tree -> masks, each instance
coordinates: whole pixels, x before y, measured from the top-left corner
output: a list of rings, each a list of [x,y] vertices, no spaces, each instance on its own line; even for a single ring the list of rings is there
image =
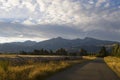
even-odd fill
[[[36,48],[33,52],[34,55],[36,55],[40,54],[40,50],[36,50]]]
[[[105,47],[102,47],[100,51],[99,50],[99,55],[97,56],[102,57],[103,57],[107,56],[107,52],[108,53]]]
[[[112,50],[112,56],[115,56],[120,57],[120,45],[119,44],[115,44],[115,45]]]
[[[54,52],[51,50],[49,50],[49,54],[52,55],[54,55]]]
[[[27,55],[28,53],[24,51],[20,51],[20,54],[23,55]],[[17,54],[18,56],[18,53]]]
[[[44,50],[43,54],[45,55],[49,55],[49,51],[45,50]]]
[[[87,55],[87,51],[84,49],[82,47],[77,55],[80,56],[80,55],[85,56]]]
[[[34,55],[48,55],[49,53],[50,52],[44,49],[36,50],[36,49],[31,53]]]
[[[61,48],[57,50],[56,53],[56,54],[61,55],[67,55],[67,51],[65,49]]]

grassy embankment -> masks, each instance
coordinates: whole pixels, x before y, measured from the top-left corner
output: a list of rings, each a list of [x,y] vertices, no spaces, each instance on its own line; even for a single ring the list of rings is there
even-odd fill
[[[66,61],[58,61],[42,62],[36,62],[36,63],[31,60],[30,60],[26,62],[24,63],[26,64],[19,65],[19,63],[15,64],[12,62],[6,60],[2,61],[0,61],[0,80],[43,80],[49,76],[55,74],[55,73],[67,68],[75,64],[83,62],[89,59],[95,59],[93,58],[87,57],[87,58],[82,60]]]
[[[104,59],[108,66],[120,77],[120,58],[116,57],[114,57],[108,56],[110,57],[105,57]]]

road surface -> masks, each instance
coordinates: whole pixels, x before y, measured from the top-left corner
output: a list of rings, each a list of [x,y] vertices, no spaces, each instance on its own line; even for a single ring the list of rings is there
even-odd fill
[[[60,72],[49,78],[46,80],[120,80],[116,74],[107,66],[102,58],[97,58],[96,60],[87,62],[82,64],[78,64],[62,72]]]

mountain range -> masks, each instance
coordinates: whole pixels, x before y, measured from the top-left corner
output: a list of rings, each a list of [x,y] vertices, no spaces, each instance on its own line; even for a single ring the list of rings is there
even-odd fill
[[[79,50],[81,49],[79,48],[83,48],[85,49],[89,52],[95,52],[99,51],[102,46],[106,46],[108,50],[109,49],[116,43],[120,43],[119,42],[113,41],[101,40],[93,38],[87,37],[83,39],[71,39],[73,40],[69,39],[65,39],[61,37],[56,37],[58,38],[54,38],[47,40],[39,42],[33,41],[28,40],[30,41],[20,42],[16,42],[6,43],[0,44],[0,52],[5,53],[14,53],[22,51],[25,51],[30,52],[34,50],[35,49],[43,49],[41,48],[49,50],[51,49],[52,50],[56,50],[60,48],[64,48],[69,51],[71,52],[75,52]]]

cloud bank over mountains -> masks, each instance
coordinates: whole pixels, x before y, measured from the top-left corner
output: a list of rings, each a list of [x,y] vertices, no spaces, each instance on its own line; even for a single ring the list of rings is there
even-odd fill
[[[0,32],[0,36],[1,42],[6,42],[20,40],[26,40],[28,39],[33,40],[37,40],[37,41],[46,39],[54,37],[61,36],[67,38],[75,38],[79,37],[82,38],[88,36],[105,39],[115,40],[120,41],[120,38],[118,37],[120,33],[120,1],[118,0],[51,0],[11,0],[0,0],[0,28],[1,26]]]

